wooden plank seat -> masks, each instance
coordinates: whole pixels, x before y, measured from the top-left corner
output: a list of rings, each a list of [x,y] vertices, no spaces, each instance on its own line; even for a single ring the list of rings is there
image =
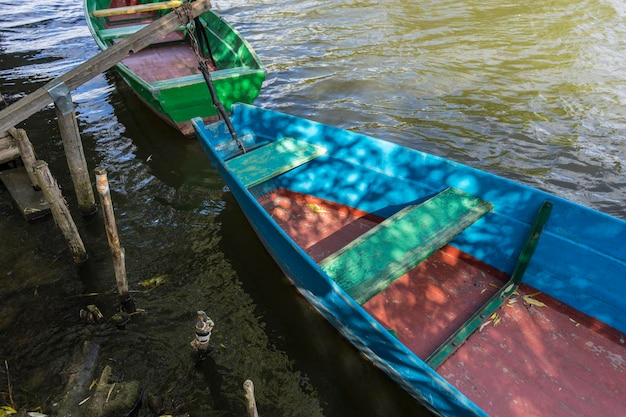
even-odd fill
[[[492,209],[492,204],[455,188],[448,188],[421,204],[408,206],[370,230],[321,262],[320,267],[352,297],[361,305],[423,261]]]
[[[130,6],[116,7],[98,10],[94,10],[92,13],[93,16],[98,18],[122,15],[129,15],[139,13],[149,12],[161,10],[173,9],[181,6],[184,2],[176,0],[172,0],[170,1],[160,2],[141,4]]]
[[[246,188],[252,187],[306,163],[318,157],[323,155],[327,152],[326,148],[304,141],[291,138],[282,138],[249,152],[237,156],[229,160],[226,164],[228,168],[234,171]]]
[[[148,26],[147,24],[138,24],[136,25],[129,25],[109,27],[109,28],[98,30],[99,37],[103,40],[109,40],[128,37],[132,35],[142,29]],[[175,30],[178,31],[183,31],[187,28],[181,26]]]

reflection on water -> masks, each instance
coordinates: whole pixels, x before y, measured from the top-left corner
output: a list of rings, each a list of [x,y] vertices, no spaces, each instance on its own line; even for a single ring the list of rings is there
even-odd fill
[[[261,415],[352,416],[423,415],[413,400],[367,363],[297,296],[253,235],[236,204],[195,141],[185,140],[146,110],[113,73],[105,73],[73,92],[89,167],[103,166],[108,171],[121,241],[125,249],[130,286],[137,305],[148,311],[120,332],[108,323],[86,327],[77,315],[81,307],[95,302],[109,318],[117,306],[112,265],[101,219],[80,219],[52,108],[45,109],[23,123],[40,158],[46,160],[63,188],[91,258],[82,268],[74,267],[64,242],[51,218],[29,225],[18,215],[5,189],[0,187],[0,357],[9,363],[15,403],[23,408],[48,407],[60,397],[73,350],[85,339],[101,344],[98,369],[109,363],[120,380],[139,379],[147,392],[164,397],[171,413],[187,411],[194,415],[245,415],[241,385],[246,378],[254,378]],[[626,6],[618,0],[558,0],[521,2],[433,1],[329,1],[215,0],[213,6],[242,32],[269,68],[268,79],[257,104],[366,133],[451,158],[547,190],[626,219],[625,133],[626,71],[621,64],[626,56]],[[31,4],[0,1],[0,90],[9,101],[18,99],[98,52],[84,24],[80,3],[62,4],[48,0]],[[196,367],[189,350],[196,309],[205,309],[217,324],[213,336],[214,349],[210,360]],[[139,282],[158,275],[168,275],[164,285],[146,291]],[[7,403],[6,374],[0,370],[0,405]]]

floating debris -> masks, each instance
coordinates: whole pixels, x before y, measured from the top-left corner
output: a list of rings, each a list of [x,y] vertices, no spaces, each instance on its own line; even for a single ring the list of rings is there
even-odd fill
[[[195,339],[191,343],[192,348],[200,353],[208,352],[210,338],[211,332],[215,325],[213,321],[209,318],[205,312],[200,310],[201,311],[197,311],[197,317],[198,319],[195,325]]]
[[[79,314],[81,319],[87,323],[99,323],[104,317],[103,315],[97,306],[92,304],[85,307],[81,309]]]
[[[140,285],[149,290],[153,289],[161,285],[166,282],[168,278],[168,274],[164,274],[147,279],[140,282]]]

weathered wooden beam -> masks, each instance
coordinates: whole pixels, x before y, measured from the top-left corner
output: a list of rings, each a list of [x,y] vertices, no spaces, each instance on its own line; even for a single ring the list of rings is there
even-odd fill
[[[129,294],[125,263],[125,253],[124,249],[121,245],[116,224],[106,169],[98,167],[95,171],[96,177],[96,187],[99,194],[103,212],[106,232],[113,259],[115,276],[119,295],[121,303],[127,313],[132,313],[136,311],[135,305]]]
[[[34,167],[38,183],[49,205],[57,225],[61,230],[71,250],[75,264],[79,264],[86,261],[88,257],[84,245],[69,211],[67,204],[56,181],[52,175],[46,162],[40,160],[36,162]]]
[[[148,46],[153,42],[176,30],[182,24],[186,24],[188,17],[194,18],[211,7],[210,0],[197,0],[192,3],[186,3],[174,11],[155,21],[130,37],[126,38],[79,65],[68,72],[56,78],[27,96],[0,111],[0,132],[5,131],[24,120],[53,102],[49,91],[59,84],[63,83],[72,91],[104,71],[108,70],[127,56]]]
[[[87,164],[84,153],[75,111],[73,102],[69,91],[64,84],[58,84],[49,94],[53,97],[64,149],[68,165],[78,202],[79,207],[82,215],[87,216],[94,214],[97,210]]]

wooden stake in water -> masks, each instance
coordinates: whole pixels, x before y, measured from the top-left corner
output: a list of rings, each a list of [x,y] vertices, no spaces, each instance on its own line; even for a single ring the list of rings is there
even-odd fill
[[[64,83],[59,83],[49,90],[49,94],[54,98],[56,112],[60,131],[69,169],[77,198],[80,211],[85,216],[90,216],[96,212],[96,205],[90,178],[77,123],[74,107],[69,89]]]
[[[248,417],[259,417],[257,409],[256,404],[254,393],[254,383],[250,380],[246,380],[243,385],[246,402],[247,413]]]
[[[123,308],[129,313],[135,312],[136,308],[129,294],[125,265],[125,255],[124,250],[121,246],[116,225],[106,170],[102,168],[96,168],[95,172],[96,176],[96,186],[101,202],[107,236],[114,263],[114,270],[118,291]]]
[[[76,226],[71,216],[66,202],[56,181],[52,175],[46,162],[42,161],[36,161],[34,166],[37,182],[43,193],[45,198],[49,205],[54,218],[57,225],[61,230],[72,252],[74,262],[78,264],[86,261],[88,257],[83,243]]]

